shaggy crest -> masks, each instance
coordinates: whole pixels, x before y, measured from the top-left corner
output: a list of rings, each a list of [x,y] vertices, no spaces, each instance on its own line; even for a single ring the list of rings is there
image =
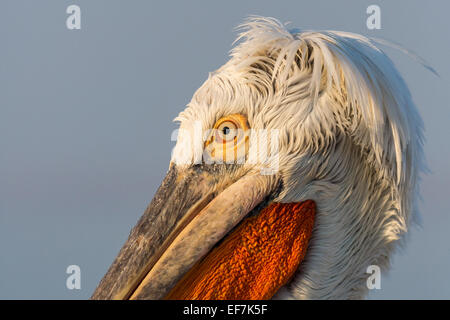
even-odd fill
[[[387,269],[390,256],[398,241],[405,233],[415,212],[415,201],[418,196],[417,182],[420,169],[424,166],[422,153],[423,125],[407,87],[389,58],[367,38],[356,34],[332,31],[323,32],[290,30],[274,18],[252,17],[240,26],[241,33],[227,63],[211,75],[194,95],[188,106],[177,118],[183,129],[193,131],[193,122],[199,122],[203,130],[211,128],[218,119],[228,114],[239,113],[245,114],[252,129],[279,129],[279,175],[284,183],[276,202],[295,202],[311,199],[316,201],[318,210],[313,234],[306,257],[292,282],[281,290],[275,298],[361,298],[366,294],[367,267],[374,264]],[[186,138],[180,135],[171,159],[175,164],[200,161],[203,145],[201,139],[188,144]],[[250,168],[257,169],[255,164],[244,164]]]

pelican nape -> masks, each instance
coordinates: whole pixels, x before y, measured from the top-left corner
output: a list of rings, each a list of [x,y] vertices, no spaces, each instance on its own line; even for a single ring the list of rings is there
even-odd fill
[[[356,34],[331,31],[321,32],[290,30],[273,18],[251,17],[241,27],[242,32],[228,62],[212,74],[197,91],[185,110],[176,118],[181,124],[168,172],[155,196],[94,293],[92,299],[343,299],[362,298],[366,295],[367,266],[376,264],[383,270],[388,267],[390,256],[416,216],[417,181],[423,164],[423,125],[407,87],[391,61],[371,40]]]

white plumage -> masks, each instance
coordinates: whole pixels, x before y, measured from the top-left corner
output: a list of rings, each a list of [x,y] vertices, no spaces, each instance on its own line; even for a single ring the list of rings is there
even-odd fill
[[[389,266],[389,257],[416,215],[417,181],[423,164],[422,141],[423,124],[406,85],[388,57],[367,38],[355,34],[331,31],[322,32],[290,30],[273,18],[252,17],[240,27],[242,31],[227,63],[211,75],[195,94],[188,106],[177,118],[183,130],[194,131],[194,123],[200,123],[203,130],[211,128],[218,119],[229,114],[239,113],[247,115],[251,129],[279,129],[279,175],[283,182],[283,189],[275,202],[297,202],[309,199],[316,200],[318,210],[313,234],[307,254],[294,280],[277,294],[276,298],[313,299],[333,298],[337,299],[360,298],[366,294],[366,270],[369,265],[378,265],[384,270]],[[171,160],[179,164],[201,161],[203,141],[188,142],[180,135]],[[258,169],[258,164],[245,163],[253,169]],[[250,145],[250,155],[256,147]]]

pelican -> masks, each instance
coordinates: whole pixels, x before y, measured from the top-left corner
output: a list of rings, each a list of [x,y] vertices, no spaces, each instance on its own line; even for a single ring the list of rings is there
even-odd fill
[[[367,267],[374,265],[383,270],[388,270],[391,255],[404,241],[406,232],[417,217],[418,180],[423,167],[423,124],[406,84],[388,57],[372,40],[357,34],[333,31],[304,31],[288,28],[276,19],[252,16],[243,23],[228,62],[213,73],[195,93],[191,101],[175,120],[181,123],[167,174],[148,207],[131,232],[128,239],[93,294],[92,299],[361,299],[367,295]]]

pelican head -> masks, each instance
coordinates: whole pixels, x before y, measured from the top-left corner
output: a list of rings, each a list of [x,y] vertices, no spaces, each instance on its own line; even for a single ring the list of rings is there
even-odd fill
[[[210,75],[176,119],[180,125],[168,172],[153,199],[94,293],[92,299],[348,299],[364,297],[367,292],[367,267],[374,264],[384,270],[389,266],[389,258],[414,219],[418,177],[422,164],[422,123],[407,87],[388,57],[367,38],[355,34],[330,31],[321,32],[290,30],[273,18],[253,17],[244,22],[229,61]]]

